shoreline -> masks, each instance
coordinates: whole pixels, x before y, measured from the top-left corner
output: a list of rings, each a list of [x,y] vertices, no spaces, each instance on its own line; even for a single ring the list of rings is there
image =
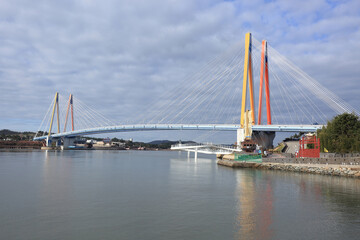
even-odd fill
[[[242,162],[231,160],[217,159],[217,164],[222,166],[234,168],[247,168],[269,170],[275,170],[295,172],[299,172],[303,173],[324,175],[331,176],[337,176],[355,178],[360,179],[360,165],[347,165],[325,164],[317,164],[295,163],[285,163],[265,162],[261,163],[247,162]]]
[[[125,149],[105,148],[99,148],[95,149],[91,148],[83,148],[65,149],[63,150],[55,148],[44,149],[38,148],[0,148],[0,152],[21,152],[40,151],[73,151],[71,150],[78,151],[96,151],[100,150],[101,151],[105,150],[108,151],[173,151],[169,149],[157,149],[159,150],[153,149],[146,149],[142,150],[136,149]]]

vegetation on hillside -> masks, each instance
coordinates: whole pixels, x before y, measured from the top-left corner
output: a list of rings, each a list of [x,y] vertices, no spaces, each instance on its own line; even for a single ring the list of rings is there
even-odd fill
[[[320,139],[321,147],[321,151],[324,152],[325,147],[329,152],[344,153],[360,152],[360,117],[353,113],[344,113],[337,116],[326,124],[328,125],[317,131],[317,135]]]
[[[112,142],[120,142],[125,143],[125,147],[128,148],[132,149],[136,149],[140,147],[143,147],[147,149],[170,149],[171,147],[171,145],[178,143],[178,141],[160,140],[153,141],[148,143],[142,142],[134,142],[132,141],[115,138],[111,139]],[[181,143],[193,143],[195,142],[189,141],[184,141]]]
[[[284,142],[289,141],[299,141],[300,139],[304,134],[304,132],[298,132],[300,133],[295,133],[295,134],[288,137],[283,140]]]
[[[7,129],[3,129],[1,130],[0,131],[0,140],[17,141],[22,141],[26,140],[28,141],[32,140],[35,134],[34,132],[20,132],[12,131]]]

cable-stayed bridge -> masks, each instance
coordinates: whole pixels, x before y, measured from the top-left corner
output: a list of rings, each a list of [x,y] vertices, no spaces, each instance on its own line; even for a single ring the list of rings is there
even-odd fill
[[[352,112],[359,115],[359,111],[348,104],[303,71],[274,49],[265,41],[259,42],[248,33],[245,38],[245,42],[238,43],[200,68],[194,73],[189,75],[171,90],[167,90],[159,97],[157,102],[151,104],[135,117],[125,119],[120,122],[110,120],[98,111],[71,95],[67,100],[57,93],[44,117],[34,140],[45,140],[48,146],[54,140],[58,143],[61,138],[64,145],[71,144],[72,139],[79,136],[115,132],[173,130],[203,130],[214,134],[225,131],[237,131],[238,142],[249,136],[253,136],[265,145],[271,144],[276,132],[314,132],[337,114],[348,112]],[[266,109],[266,115],[261,113]],[[163,89],[160,84],[158,88]]]

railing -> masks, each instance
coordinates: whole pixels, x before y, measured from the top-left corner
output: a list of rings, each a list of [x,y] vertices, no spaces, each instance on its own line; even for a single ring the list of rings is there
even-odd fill
[[[177,144],[171,145],[172,148],[189,147],[202,147],[206,146],[211,147],[223,148],[234,149],[238,149],[232,145],[228,145],[208,143],[188,143],[182,144],[184,143],[179,143]]]
[[[235,146],[223,145],[218,145],[211,143],[194,143],[196,144],[186,143],[187,144],[177,143],[179,144],[172,145],[171,148],[173,150],[193,151],[194,151],[210,153],[227,154],[235,152],[240,152],[243,151]]]

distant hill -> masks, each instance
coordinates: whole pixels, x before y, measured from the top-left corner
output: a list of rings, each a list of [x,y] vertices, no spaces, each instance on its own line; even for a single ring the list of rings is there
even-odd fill
[[[14,131],[7,129],[4,129],[0,130],[0,140],[6,140],[11,141],[9,140],[15,141],[19,141],[24,140],[28,141],[32,140],[32,139],[35,134],[36,133],[30,132],[20,132]]]
[[[152,144],[156,145],[161,144],[174,144],[178,142],[178,141],[161,140],[153,140],[155,141],[148,142],[148,144]]]
[[[0,135],[14,135],[22,133],[20,132],[12,131],[8,129],[4,129],[0,130]]]
[[[163,144],[175,144],[179,142],[180,141],[175,141],[163,140],[155,140],[151,142],[148,142],[148,144],[158,145]],[[196,142],[190,141],[181,141],[183,143],[194,143]]]

